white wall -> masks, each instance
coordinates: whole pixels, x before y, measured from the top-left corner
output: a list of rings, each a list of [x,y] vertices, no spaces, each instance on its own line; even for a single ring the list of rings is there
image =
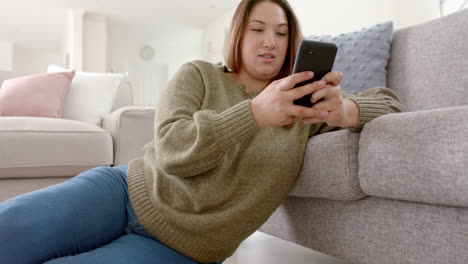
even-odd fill
[[[161,63],[168,64],[168,77],[171,78],[180,67],[183,64],[190,61],[201,59],[201,55],[202,45],[201,41],[202,37],[202,29],[169,29],[171,28],[157,31],[156,36],[153,43],[154,43],[157,57],[159,53],[159,59]]]
[[[468,2],[467,2],[464,0],[445,0],[444,4],[441,7],[441,15],[446,15],[457,11],[461,9],[462,8],[468,8]]]
[[[223,49],[226,36],[232,16],[233,16],[234,10],[232,10],[222,15],[204,27],[202,37],[202,58],[207,61],[214,63],[223,62],[222,58],[224,51]]]
[[[296,12],[298,18],[301,22],[304,36],[315,34],[327,34],[332,35],[350,32],[379,23],[387,21],[393,21],[395,29],[398,29],[433,19],[438,17],[438,0],[354,0],[352,1],[344,0],[312,1],[290,0],[291,4]]]
[[[402,28],[421,23],[429,21],[440,17],[440,10],[439,0],[396,0],[396,14],[394,20],[396,29]]]
[[[64,59],[62,50],[41,49],[37,49],[29,47],[25,47],[15,44],[14,49],[13,72],[24,73],[43,73],[47,72],[47,67],[51,64],[64,65]]]
[[[171,77],[183,63],[196,59],[201,59],[201,43],[202,29],[180,29],[173,28],[163,29],[152,26],[144,25],[137,26],[112,23],[110,26],[112,47],[112,56],[111,64],[114,72],[123,71],[127,71],[129,62],[136,61],[140,61],[139,52],[141,47],[145,45],[151,45],[155,51],[154,62],[161,64],[167,64],[169,71],[169,77]]]
[[[379,23],[392,20],[396,29],[402,28],[429,20],[437,18],[439,14],[438,0],[331,0],[325,1],[311,0],[307,1],[303,0],[289,0],[301,24],[303,34],[306,36],[314,34],[319,35],[323,34],[332,35],[350,32]],[[222,47],[224,42],[225,34],[223,29],[229,25],[234,9],[232,11],[222,15],[217,19],[205,26],[203,33],[203,59],[214,63],[219,61],[223,61]]]
[[[351,1],[341,0],[315,1],[310,1],[290,0],[291,4],[296,13],[301,25],[303,35],[306,36],[313,34],[320,35],[324,34],[329,35],[333,35],[353,31],[357,29],[392,19],[395,7],[392,0],[355,0]]]
[[[135,103],[139,105],[155,105],[159,96],[160,92],[166,84],[167,80],[171,78],[181,65],[189,61],[197,59],[201,59],[201,43],[202,29],[158,28],[154,26],[142,25],[131,25],[112,23],[110,25],[112,49],[111,66],[113,72],[128,72],[135,91]],[[140,48],[145,45],[150,45],[154,48],[155,52],[154,58],[149,61],[142,60],[139,56]]]
[[[0,71],[12,71],[13,69],[13,59],[14,45],[13,41],[0,40]]]
[[[65,67],[76,70],[81,71],[83,70],[83,25],[85,10],[83,9],[69,9],[67,13],[66,30],[66,36],[65,52],[68,57],[67,65]]]
[[[37,73],[46,72],[49,64],[64,64],[63,49],[57,49],[54,47],[47,47],[44,45],[36,46],[32,43],[28,45],[23,45],[24,41],[17,42],[14,40],[10,40],[6,41],[0,41],[0,71],[10,71],[20,73]]]
[[[108,36],[109,38],[108,29],[108,25],[106,17],[100,15],[89,13],[85,13],[83,21],[83,71],[92,72],[108,72],[110,68],[108,54]]]
[[[0,39],[13,43],[13,50],[10,48],[0,47],[0,53],[7,53],[11,61],[8,66],[9,70],[22,73],[39,72],[45,72],[49,63],[62,63],[61,55],[63,51],[63,44],[64,26],[66,19],[66,15],[63,9],[50,7],[43,5],[32,7],[32,3],[28,3],[23,6],[19,5],[18,1],[2,1],[0,9]],[[0,58],[0,64],[6,63],[6,58]]]
[[[21,73],[43,73],[47,72],[47,68],[49,64],[56,64],[61,65],[63,61],[62,53],[55,50],[38,49],[34,49],[29,47],[23,47],[19,45],[15,45],[14,52],[14,67],[13,71]]]

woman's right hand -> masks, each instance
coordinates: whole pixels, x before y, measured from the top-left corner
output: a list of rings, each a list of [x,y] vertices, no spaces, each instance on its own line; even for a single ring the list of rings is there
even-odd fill
[[[313,76],[313,72],[302,72],[300,73],[296,73],[284,78],[274,81],[263,90],[258,96],[251,100],[250,104],[253,115],[256,122],[259,127],[286,126],[292,125],[298,117],[309,118],[323,118],[320,114],[322,112],[327,112],[316,109],[293,104],[294,100],[301,98],[306,95],[326,87],[326,83],[323,81],[318,81],[300,87],[294,88],[295,85],[304,81],[311,79]]]

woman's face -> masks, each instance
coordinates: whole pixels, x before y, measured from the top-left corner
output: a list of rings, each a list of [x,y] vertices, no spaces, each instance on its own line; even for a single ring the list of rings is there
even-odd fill
[[[240,47],[241,55],[241,61],[240,74],[248,74],[252,78],[260,80],[272,80],[280,71],[284,62],[288,46],[288,29],[287,18],[282,8],[278,5],[269,1],[265,1],[258,4],[252,9],[242,36]]]

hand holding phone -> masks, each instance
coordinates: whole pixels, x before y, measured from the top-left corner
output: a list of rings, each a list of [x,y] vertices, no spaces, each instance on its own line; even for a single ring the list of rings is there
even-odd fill
[[[293,70],[293,73],[308,71],[314,72],[314,76],[312,79],[299,83],[294,87],[297,87],[320,80],[328,73],[332,71],[333,66],[337,51],[336,45],[332,43],[314,41],[310,40],[302,40],[297,53]],[[314,105],[311,101],[312,93],[294,101],[294,104],[308,107],[312,107]]]

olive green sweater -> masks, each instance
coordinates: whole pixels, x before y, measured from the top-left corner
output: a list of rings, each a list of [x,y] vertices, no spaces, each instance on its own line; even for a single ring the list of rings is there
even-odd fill
[[[216,262],[231,256],[242,241],[259,228],[285,199],[293,185],[300,170],[309,136],[333,129],[322,124],[312,125],[303,125],[298,122],[291,128],[276,127],[258,128],[251,112],[250,103],[252,96],[245,92],[245,87],[234,82],[223,72],[223,68],[205,62],[195,61],[182,66],[166,87],[156,110],[154,139],[144,147],[144,157],[132,161],[129,165],[128,180],[131,201],[140,223],[161,242],[191,259],[201,262]],[[352,130],[359,131],[365,123],[383,114],[400,111],[400,106],[394,93],[387,89],[371,89],[366,96],[346,96],[356,101],[360,108],[360,123]]]

